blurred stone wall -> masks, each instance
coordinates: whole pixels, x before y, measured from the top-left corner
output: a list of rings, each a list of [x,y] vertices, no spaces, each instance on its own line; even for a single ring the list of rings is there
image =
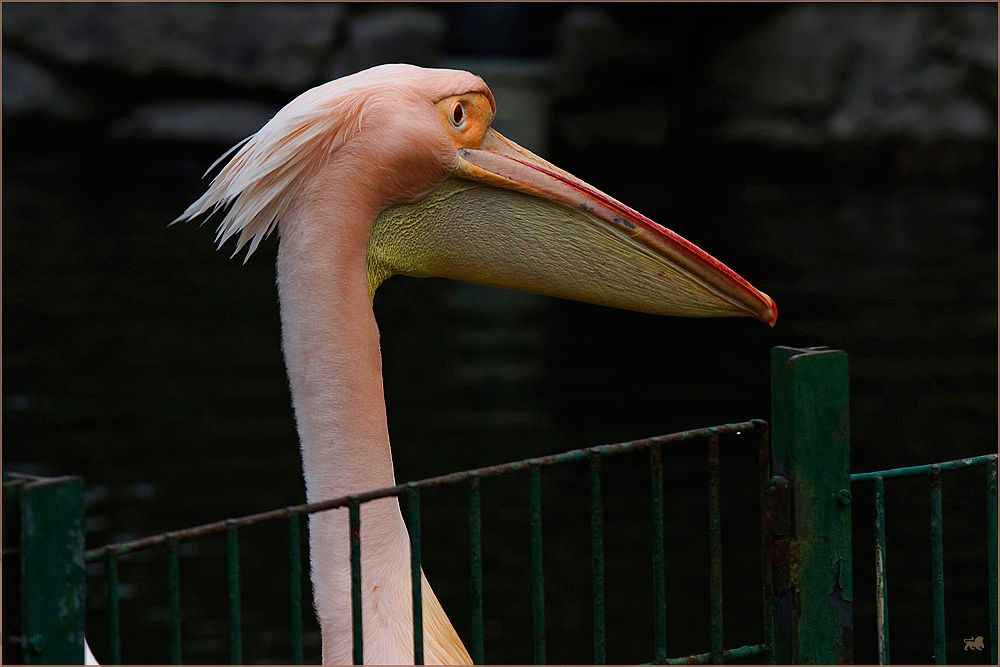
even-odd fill
[[[728,136],[811,146],[826,141],[852,141],[905,136],[924,141],[939,139],[995,140],[997,124],[997,7],[981,4],[867,4],[863,5],[805,4],[788,9],[720,56],[715,71],[727,117],[720,130]]]
[[[583,148],[597,136],[644,146],[663,145],[676,130],[668,117],[692,103],[709,132],[720,139],[813,147],[829,142],[876,142],[882,140],[996,142],[997,122],[997,8],[995,4],[794,5],[741,10],[610,6],[245,4],[3,3],[3,110],[5,122],[42,117],[64,123],[93,123],[113,136],[231,143],[254,131],[283,103],[306,88],[385,61],[471,68],[510,95],[497,95],[501,106],[545,109],[562,101],[589,97],[586,109],[560,122],[561,140]],[[661,89],[664,76],[682,82],[698,76],[697,89],[684,91],[693,99],[668,99]],[[622,95],[621,83],[648,81],[648,96]],[[524,131],[541,145],[549,121],[539,120]],[[512,45],[514,36],[535,40],[530,46]]]

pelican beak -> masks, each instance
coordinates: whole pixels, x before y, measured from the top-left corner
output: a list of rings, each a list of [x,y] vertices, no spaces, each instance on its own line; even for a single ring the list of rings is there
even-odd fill
[[[387,209],[374,223],[368,251],[369,282],[371,293],[389,275],[439,276],[655,314],[697,317],[753,316],[774,326],[777,311],[771,298],[757,290],[729,268],[687,240],[489,129],[478,149],[459,148],[459,165],[453,174],[419,202]]]

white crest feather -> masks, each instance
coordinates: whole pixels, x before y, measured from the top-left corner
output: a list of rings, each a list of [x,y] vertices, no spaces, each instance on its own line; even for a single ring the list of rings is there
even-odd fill
[[[302,181],[313,167],[339,148],[361,129],[361,110],[365,96],[350,76],[308,90],[285,106],[255,134],[241,141],[215,161],[206,174],[235,152],[232,158],[213,179],[207,191],[171,224],[230,207],[218,229],[216,239],[220,247],[232,236],[239,232],[235,254],[249,242],[247,258],[253,253],[261,241],[268,236],[287,209]],[[349,122],[353,116],[358,122]]]

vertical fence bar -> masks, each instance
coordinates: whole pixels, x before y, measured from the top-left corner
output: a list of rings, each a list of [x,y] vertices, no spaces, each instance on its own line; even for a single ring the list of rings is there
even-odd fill
[[[593,589],[594,656],[594,664],[601,665],[606,664],[604,560],[603,539],[604,532],[601,481],[601,457],[595,453],[590,460],[591,508],[592,567]]]
[[[776,664],[775,649],[774,602],[774,590],[771,558],[772,550],[772,543],[775,534],[771,492],[771,453],[770,430],[767,423],[762,420],[755,420],[755,426],[758,432],[758,453],[761,521],[760,536],[761,540],[762,598],[764,607],[765,663]]]
[[[887,572],[885,526],[884,491],[884,482],[882,476],[877,476],[874,481],[873,487],[874,503],[874,518],[876,573],[876,603],[879,664],[884,665],[890,664],[887,586]]]
[[[286,509],[289,523],[288,527],[290,576],[289,585],[291,620],[291,647],[293,664],[304,664],[303,650],[302,616],[301,601],[302,596],[301,583],[302,575],[300,547],[300,514]]]
[[[660,663],[666,660],[666,625],[664,519],[663,474],[661,447],[660,443],[653,443],[650,448],[650,453],[653,536],[653,601],[654,623],[654,663]]]
[[[424,665],[424,642],[423,637],[421,557],[421,530],[419,492],[412,484],[408,484],[407,495],[410,523],[409,527],[411,551],[411,571],[412,605],[414,651],[414,665]]]
[[[533,465],[530,470],[530,506],[531,540],[532,581],[534,634],[533,639],[535,664],[545,664],[545,627],[544,584],[542,550],[541,481],[541,469]]]
[[[941,488],[940,467],[932,464],[930,478],[932,560],[932,593],[934,645],[935,664],[946,664],[946,652],[944,592],[942,493]]]
[[[23,655],[27,647],[23,643],[22,607],[24,599],[21,588],[21,577],[22,565],[21,558],[7,550],[21,550],[21,516],[22,512],[21,497],[27,479],[4,474],[0,499],[2,503],[2,547],[4,554],[0,563],[0,582],[2,582],[2,600],[0,618],[0,664],[17,664],[27,662]]]
[[[709,440],[709,513],[711,580],[711,658],[713,664],[722,664],[723,660],[722,653],[724,649],[723,640],[722,566],[721,519],[720,494],[720,477],[719,440],[718,435],[712,435]]]
[[[114,547],[109,547],[106,553],[105,560],[107,595],[109,638],[111,657],[111,664],[121,664],[120,643],[120,624],[118,578],[118,554]]]
[[[998,528],[997,522],[998,496],[997,460],[993,459],[987,467],[987,517],[989,585],[991,647],[991,664],[998,664],[997,650],[998,636]]]
[[[239,665],[243,663],[242,656],[242,640],[239,561],[239,540],[237,524],[227,519],[227,563],[230,642],[230,658],[231,664]]]
[[[84,656],[85,574],[83,558],[84,530],[84,487],[82,479],[75,477],[60,477],[27,481],[20,490],[20,544],[21,620],[23,635],[22,658],[26,664],[82,664]]]
[[[168,540],[168,569],[167,578],[168,592],[169,638],[169,650],[171,664],[181,664],[181,620],[179,586],[179,562],[178,541],[176,537],[170,536]]]
[[[771,356],[772,440],[773,452],[771,484],[777,511],[789,517],[779,521],[786,536],[775,537],[771,556],[774,598],[775,655],[777,663],[818,664],[849,664],[853,662],[853,593],[851,520],[849,401],[848,356],[844,351],[813,348],[774,347]]]
[[[352,624],[353,632],[353,658],[354,664],[363,665],[362,599],[361,578],[360,514],[359,502],[356,496],[351,496],[348,502],[351,564]]]
[[[470,478],[469,497],[470,555],[471,583],[472,658],[475,665],[485,664],[484,655],[483,618],[483,595],[481,537],[480,480],[477,475]]]

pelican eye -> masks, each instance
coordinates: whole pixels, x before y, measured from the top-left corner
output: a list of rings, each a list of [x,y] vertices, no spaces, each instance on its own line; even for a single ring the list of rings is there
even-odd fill
[[[450,118],[453,126],[456,128],[461,128],[464,123],[465,118],[465,114],[463,106],[460,102],[456,102],[453,107]]]

